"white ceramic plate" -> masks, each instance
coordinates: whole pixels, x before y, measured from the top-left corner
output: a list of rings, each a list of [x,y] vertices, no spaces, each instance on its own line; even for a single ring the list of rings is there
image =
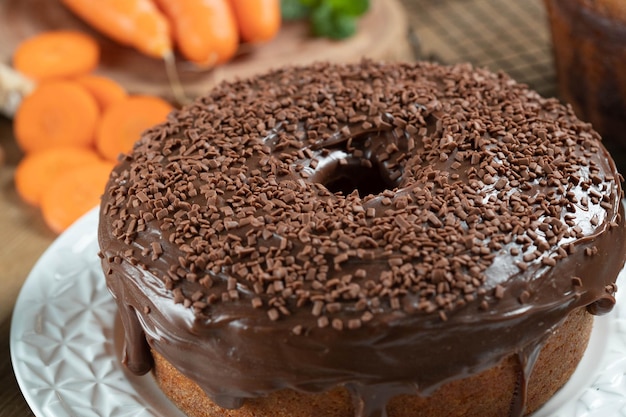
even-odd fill
[[[17,379],[26,400],[37,417],[126,417],[174,417],[182,415],[159,390],[151,376],[137,377],[128,373],[120,364],[120,340],[122,336],[114,302],[105,285],[97,255],[97,229],[98,213],[94,209],[58,238],[38,261],[25,283],[18,298],[13,316],[10,340],[12,362]],[[621,290],[618,305],[610,315],[596,319],[589,348],[572,379],[552,400],[536,413],[533,417],[605,417],[626,416],[626,290]]]

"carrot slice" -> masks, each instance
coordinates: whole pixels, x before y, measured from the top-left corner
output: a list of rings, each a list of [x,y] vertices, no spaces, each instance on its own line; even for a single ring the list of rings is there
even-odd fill
[[[16,70],[29,77],[38,80],[73,77],[91,72],[98,65],[100,52],[97,42],[91,37],[83,33],[75,31],[61,31],[44,32],[24,41],[17,47],[13,57],[13,65]]]
[[[150,127],[166,120],[168,114],[173,108],[167,101],[155,96],[139,95],[129,97],[112,105],[103,115],[97,128],[96,137],[96,147],[100,154],[108,160],[115,161],[121,153],[126,153],[132,150],[133,145],[141,136],[142,132]]]
[[[39,206],[44,192],[53,184],[57,177],[74,168],[87,165],[96,164],[103,161],[93,149],[70,147],[62,147],[60,148],[54,148],[28,154],[19,162],[14,175],[14,180],[17,193],[23,200],[32,205]]]
[[[252,43],[265,42],[274,38],[277,34],[281,25],[281,13],[279,0],[229,0],[235,15],[241,37],[243,41]]]
[[[45,222],[55,233],[61,233],[75,221],[99,203],[114,164],[105,161],[74,168],[57,177],[53,183],[43,194],[41,200],[41,210]]]
[[[76,78],[76,81],[87,90],[88,90],[97,101],[99,108],[102,112],[115,102],[119,101],[127,97],[128,95],[125,89],[118,83],[112,79],[107,77],[89,74]]]
[[[24,100],[17,110],[14,121],[14,134],[18,145],[25,152],[31,152],[61,146],[79,146],[88,147],[93,144],[94,133],[99,114],[98,106],[95,99],[82,87],[78,83],[71,81],[50,81],[40,85],[28,96]]]

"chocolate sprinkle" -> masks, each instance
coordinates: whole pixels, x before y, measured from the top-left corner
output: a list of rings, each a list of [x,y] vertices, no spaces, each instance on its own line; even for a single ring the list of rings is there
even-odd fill
[[[271,322],[293,316],[293,334],[306,333],[294,312],[303,311],[317,318],[317,326],[354,331],[383,311],[434,313],[444,321],[456,310],[475,300],[483,311],[509,295],[505,283],[495,286],[488,280],[496,259],[505,259],[520,275],[555,266],[573,250],[565,245],[604,227],[617,214],[616,197],[620,193],[615,175],[604,175],[589,157],[598,147],[599,136],[554,99],[544,99],[506,77],[462,65],[447,67],[430,64],[381,64],[365,61],[348,65],[317,64],[309,67],[280,69],[260,77],[223,84],[189,106],[174,112],[166,123],[147,131],[111,177],[102,206],[113,237],[125,245],[146,248],[134,256],[133,264],[139,264],[163,281],[177,303],[192,307],[199,316],[210,316],[215,304],[244,302],[255,309],[264,309]],[[596,247],[585,247],[586,256],[596,255]],[[528,302],[528,291],[518,296],[520,302]]]

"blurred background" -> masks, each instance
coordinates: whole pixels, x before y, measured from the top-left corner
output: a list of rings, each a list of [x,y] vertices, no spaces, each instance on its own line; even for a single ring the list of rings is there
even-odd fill
[[[478,66],[486,67],[494,71],[504,71],[520,82],[526,83],[545,97],[557,96],[556,81],[550,36],[545,7],[542,0],[513,1],[509,0],[403,0],[409,20],[412,33],[412,39],[417,57],[447,63],[463,62],[468,61]]]
[[[250,75],[270,67],[319,59],[354,60],[366,55],[377,59],[408,60],[426,59],[448,64],[466,62],[495,71],[503,71],[547,97],[558,97],[573,104],[580,117],[593,123],[603,134],[607,145],[623,171],[626,159],[623,145],[626,123],[626,1],[620,0],[454,0],[371,0],[370,11],[357,19],[356,33],[339,40],[312,37],[309,26],[301,22],[285,22],[275,38],[261,45],[243,45],[233,59],[208,71],[198,71],[179,59],[176,64],[184,88],[190,96],[230,77]],[[0,417],[32,416],[16,384],[9,358],[9,332],[11,312],[20,288],[37,259],[56,237],[59,231],[51,229],[41,216],[39,208],[25,202],[16,189],[14,181],[15,170],[27,153],[16,144],[13,122],[16,104],[0,118],[0,242],[0,281],[3,289],[0,293],[0,388]],[[133,51],[100,34],[67,10],[57,0],[0,0],[0,70],[11,67],[13,54],[24,39],[45,30],[67,28],[87,32],[97,40],[102,49],[101,59],[94,73],[114,79],[132,94],[145,93],[171,100],[172,91],[162,62]],[[0,103],[7,90],[20,90],[0,71]],[[24,89],[28,95],[33,85]]]

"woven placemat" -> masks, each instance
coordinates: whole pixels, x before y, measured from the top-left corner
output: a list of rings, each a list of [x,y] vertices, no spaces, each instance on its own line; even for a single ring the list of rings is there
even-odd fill
[[[432,60],[444,63],[470,62],[476,66],[485,67],[493,71],[504,71],[520,82],[525,83],[541,94],[548,97],[556,96],[556,81],[551,48],[551,42],[546,13],[543,2],[539,0],[403,0],[412,30],[415,49],[419,58]]]

